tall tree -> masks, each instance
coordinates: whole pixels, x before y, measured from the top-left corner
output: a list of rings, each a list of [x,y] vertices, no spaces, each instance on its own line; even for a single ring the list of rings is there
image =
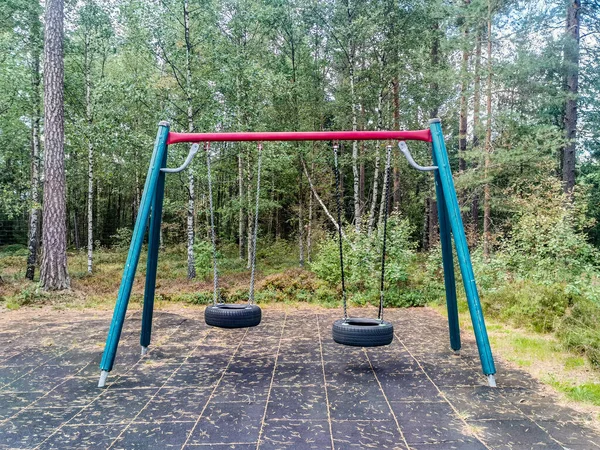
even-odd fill
[[[481,68],[482,46],[483,32],[481,24],[477,24],[477,29],[474,70],[473,105],[473,125],[472,146],[474,151],[477,151],[480,144],[480,126],[481,119],[480,115],[481,91]],[[479,193],[477,190],[473,195],[471,206],[471,236],[474,242],[477,242],[479,215]]]
[[[69,288],[70,282],[67,269],[66,200],[66,187],[64,143],[64,68],[63,51],[64,24],[63,0],[47,0],[45,14],[44,84],[45,149],[44,156],[44,191],[42,236],[43,252],[41,264],[41,286],[47,290],[61,290]]]
[[[185,93],[186,98],[188,131],[193,133],[194,129],[194,114],[192,84],[192,63],[191,61],[193,49],[193,45],[190,36],[190,23],[189,0],[184,0],[183,6],[185,49],[185,72],[186,76]],[[188,192],[187,223],[187,273],[188,279],[192,279],[196,277],[195,259],[194,254],[195,232],[195,205],[194,172],[191,166],[188,171]]]
[[[581,4],[580,0],[568,0],[567,10],[566,33],[566,39],[564,53],[564,57],[566,68],[566,93],[565,116],[565,129],[567,141],[563,151],[562,164],[562,179],[565,192],[571,192],[575,184],[576,146],[578,109],[577,102],[579,87],[580,41],[580,14]]]
[[[40,61],[42,46],[42,38],[40,17],[41,9],[40,5],[37,1],[31,3],[28,16],[29,22],[29,43],[31,59],[30,67],[31,79],[31,173],[30,181],[31,185],[31,201],[28,230],[28,252],[26,278],[33,281],[36,267],[39,247],[39,232],[40,228],[39,217],[40,213],[39,202],[40,174],[40,136],[41,104],[40,87],[41,83],[40,70]]]
[[[492,58],[492,0],[488,0],[487,37],[487,63],[486,112],[487,116],[486,121],[485,154],[484,165],[484,176],[485,180],[484,189],[484,218],[483,231],[484,235],[483,248],[484,257],[489,257],[491,242],[491,192],[489,179],[491,162],[490,157],[492,150],[492,74],[493,67]]]
[[[467,125],[468,103],[467,97],[469,73],[468,74],[469,56],[469,17],[468,19],[470,0],[464,0],[464,4],[463,8],[464,17],[461,18],[462,22],[462,58],[460,70],[460,99],[459,122],[459,171],[463,172],[466,168],[465,154],[467,150]]]

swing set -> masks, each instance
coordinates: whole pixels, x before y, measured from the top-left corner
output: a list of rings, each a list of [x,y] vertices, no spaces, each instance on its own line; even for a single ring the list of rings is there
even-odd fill
[[[394,337],[393,325],[383,319],[387,215],[390,193],[391,145],[386,145],[386,166],[384,182],[385,197],[378,319],[349,317],[347,310],[341,223],[340,175],[338,160],[339,140],[358,140],[398,141],[399,148],[411,166],[417,170],[433,172],[435,182],[451,350],[458,352],[461,346],[452,245],[453,236],[483,372],[487,376],[489,385],[495,388],[495,368],[474,275],[447,152],[439,119],[431,119],[429,129],[414,131],[373,131],[182,133],[171,132],[168,122],[160,122],[140,205],[109,331],[100,366],[101,371],[98,387],[104,387],[113,366],[147,226],[149,221],[148,251],[140,343],[142,356],[147,353],[151,338],[160,233],[166,174],[181,172],[187,168],[203,142],[206,156],[213,265],[213,304],[204,309],[206,325],[224,328],[243,328],[257,326],[261,321],[261,308],[255,304],[254,291],[262,150],[263,141],[329,141],[333,143],[334,168],[336,183],[337,229],[339,248],[343,310],[343,318],[335,321],[332,328],[333,341],[344,345],[370,347],[389,345]],[[241,304],[229,304],[222,302],[220,297],[212,189],[210,142],[257,142],[257,164],[256,197],[253,234],[251,240],[251,270],[248,302]],[[431,142],[433,166],[420,166],[414,161],[406,144],[408,140]],[[178,143],[193,143],[185,162],[178,168],[166,168],[168,145]]]

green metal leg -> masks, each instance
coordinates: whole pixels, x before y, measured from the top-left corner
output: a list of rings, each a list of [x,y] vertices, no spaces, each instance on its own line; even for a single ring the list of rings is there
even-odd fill
[[[151,338],[153,312],[155,293],[156,279],[158,258],[160,243],[160,234],[165,184],[165,172],[160,172],[151,210],[148,246],[148,257],[147,262],[142,323],[140,342],[142,350],[142,355],[146,354]],[[169,152],[165,150],[161,166],[166,168],[167,153]]]
[[[460,351],[461,345],[460,330],[458,312],[452,245],[451,227],[448,217],[445,200],[439,173],[436,169],[434,173],[440,234],[440,240],[442,252],[445,288],[448,317],[450,344],[451,348],[456,352]],[[437,166],[437,159],[433,153],[433,164]]]
[[[488,377],[490,386],[495,386],[495,380],[493,376],[496,372],[476,284],[470,256],[453,180],[447,152],[439,119],[432,119],[430,125],[433,142],[433,151],[437,165],[448,217],[454,240],[470,312],[483,371]]]
[[[127,258],[107,339],[102,359],[100,364],[101,374],[98,387],[104,387],[108,374],[112,370],[129,300],[137,267],[152,203],[156,194],[156,189],[160,173],[161,164],[167,150],[167,140],[169,132],[169,124],[165,122],[160,122],[158,131],[139,209]]]

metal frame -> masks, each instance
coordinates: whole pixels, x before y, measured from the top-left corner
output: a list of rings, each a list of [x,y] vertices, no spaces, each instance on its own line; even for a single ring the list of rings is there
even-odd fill
[[[448,156],[439,119],[431,119],[429,129],[414,131],[368,131],[241,133],[171,133],[167,122],[160,122],[141,201],[109,331],[100,365],[101,373],[98,387],[104,387],[109,373],[112,370],[146,230],[149,222],[148,255],[140,342],[143,355],[147,353],[151,339],[151,335],[162,210],[164,196],[165,174],[183,170],[191,161],[198,148],[195,144],[182,166],[175,169],[166,169],[168,145],[181,142],[240,141],[359,140],[418,140],[432,143],[433,166],[418,166],[405,145],[400,145],[400,149],[412,166],[418,170],[434,172],[440,231],[451,348],[457,353],[461,347],[452,246],[453,237],[483,371],[488,378],[489,386],[495,386],[495,367],[476,284]]]

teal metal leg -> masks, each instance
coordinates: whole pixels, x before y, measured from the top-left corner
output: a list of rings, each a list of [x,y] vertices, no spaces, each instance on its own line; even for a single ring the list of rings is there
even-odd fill
[[[457,353],[461,347],[460,329],[459,322],[453,257],[452,244],[451,228],[447,212],[440,176],[437,170],[434,173],[436,193],[442,255],[446,298],[448,317],[450,344],[451,348]],[[437,159],[433,153],[433,164],[437,166]]]
[[[158,131],[139,209],[127,258],[107,339],[102,359],[100,364],[101,374],[98,387],[104,387],[109,372],[112,370],[129,300],[136,270],[140,255],[150,211],[156,192],[162,162],[167,149],[167,140],[169,132],[169,124],[165,122],[160,122]]]
[[[447,214],[454,239],[463,281],[483,371],[488,377],[490,386],[495,386],[495,381],[493,376],[496,372],[476,284],[470,256],[453,180],[447,152],[439,119],[432,119],[430,125],[433,142],[433,150],[438,168],[438,172],[445,202]]]
[[[148,247],[148,254],[144,298],[144,303],[142,317],[142,324],[140,340],[143,355],[147,353],[147,349],[151,340],[152,323],[156,281],[157,267],[160,243],[160,234],[165,184],[165,172],[160,172],[157,183],[156,192],[153,199],[150,220]],[[166,150],[162,160],[161,167],[166,167],[167,154]]]

